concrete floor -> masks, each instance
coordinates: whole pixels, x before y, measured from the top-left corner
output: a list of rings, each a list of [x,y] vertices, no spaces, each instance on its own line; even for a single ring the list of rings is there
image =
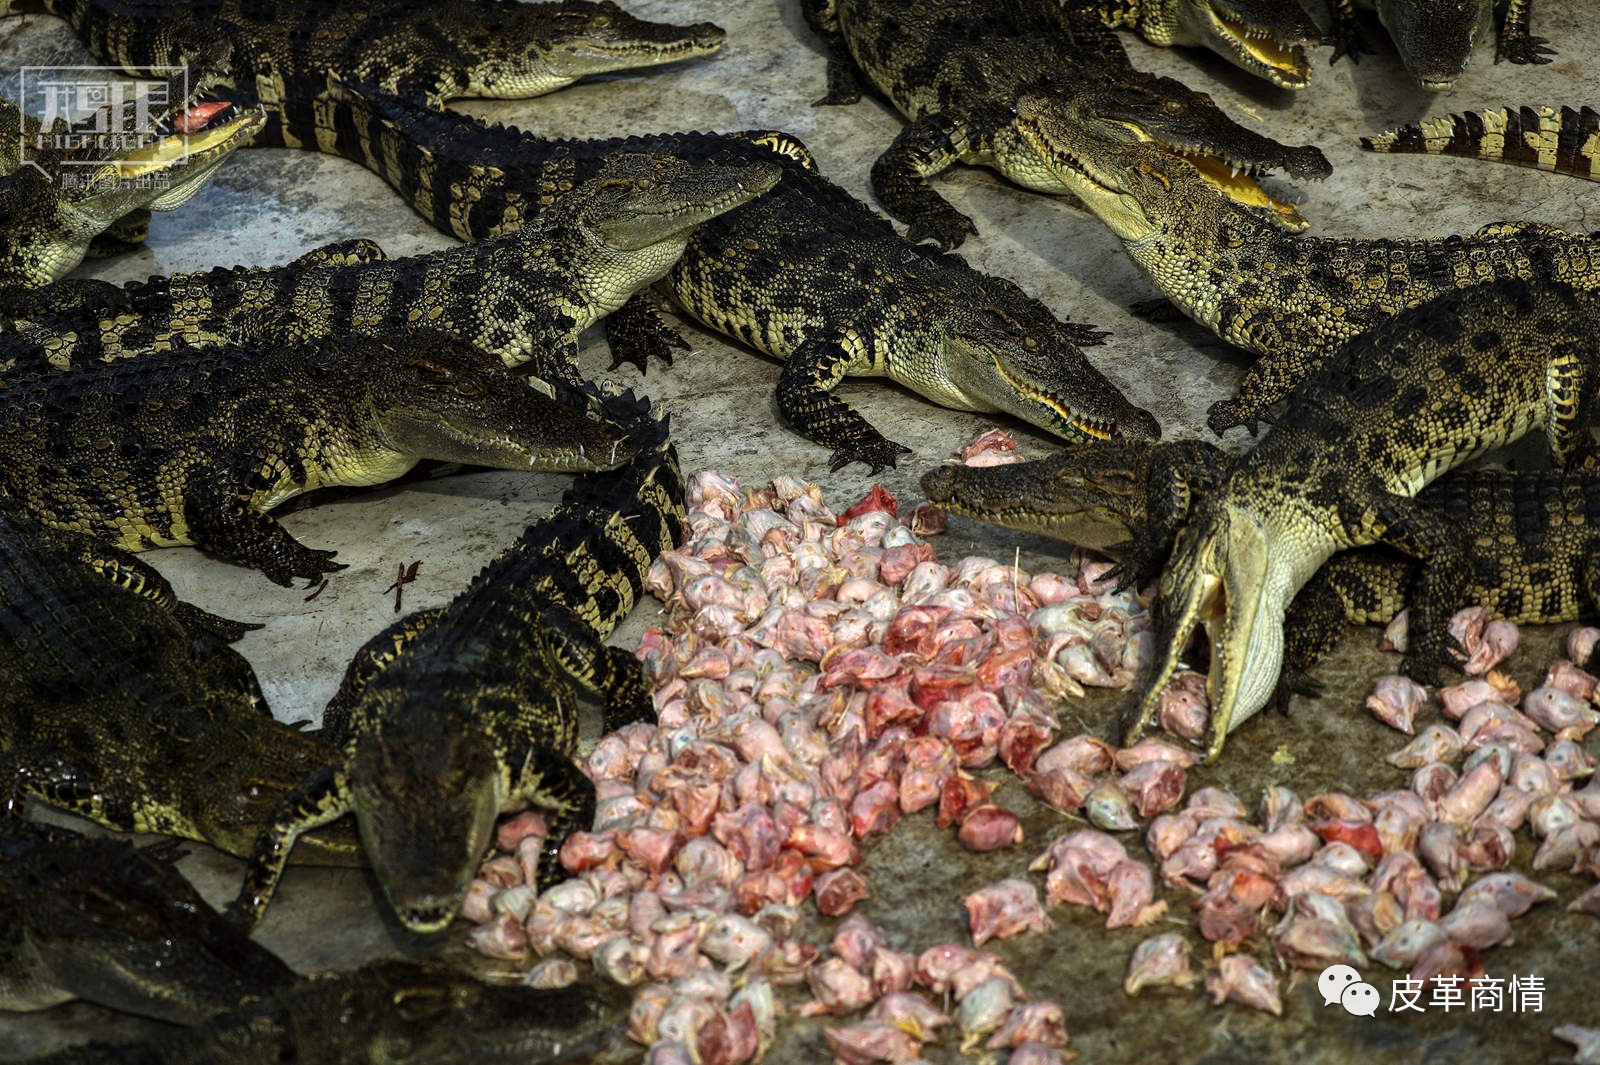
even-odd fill
[[[1587,229],[1600,190],[1571,180],[1487,164],[1362,154],[1356,137],[1425,115],[1501,104],[1594,104],[1600,95],[1590,60],[1600,37],[1576,0],[1547,0],[1535,6],[1535,26],[1561,53],[1549,67],[1494,66],[1485,46],[1455,92],[1433,97],[1412,89],[1378,28],[1380,54],[1330,68],[1320,50],[1312,87],[1298,95],[1270,89],[1208,54],[1162,51],[1125,37],[1136,64],[1210,92],[1234,116],[1289,144],[1318,143],[1336,167],[1332,179],[1301,190],[1316,235],[1446,235],[1504,219],[1528,219]],[[1285,989],[1285,1018],[1211,1007],[1199,994],[1123,996],[1120,979],[1138,930],[1105,933],[1092,913],[1055,910],[1056,931],[996,946],[1036,994],[1059,998],[1083,1061],[1306,1061],[1546,1062],[1569,1049],[1547,1034],[1558,1023],[1600,1023],[1597,923],[1547,906],[1517,922],[1518,944],[1490,954],[1491,975],[1543,974],[1548,988],[1544,1013],[1529,1017],[1478,1012],[1356,1019],[1324,1012],[1311,980]],[[395,566],[422,559],[418,580],[405,589],[406,610],[441,604],[563,490],[557,477],[480,473],[406,485],[296,509],[284,522],[307,545],[336,547],[348,566],[316,601],[186,549],[148,555],[192,602],[267,627],[242,641],[280,718],[317,718],[353,650],[393,616]],[[632,0],[628,7],[647,18],[714,19],[730,31],[726,53],[709,62],[591,82],[534,102],[467,102],[463,109],[555,136],[596,136],[678,129],[786,128],[806,141],[829,176],[865,198],[870,163],[901,127],[897,116],[876,100],[829,110],[809,106],[825,90],[822,52],[792,2]],[[1231,392],[1245,365],[1242,357],[1190,323],[1147,325],[1124,308],[1155,294],[1106,229],[1079,208],[1013,188],[984,170],[958,169],[940,187],[980,228],[962,252],[979,267],[1015,279],[1062,314],[1114,332],[1090,357],[1136,401],[1157,413],[1169,438],[1202,435],[1205,407]],[[85,267],[83,274],[117,280],[238,263],[277,263],[330,240],[370,236],[395,256],[449,246],[374,176],[342,160],[276,150],[243,151],[182,211],[157,217],[142,253]],[[650,376],[645,390],[672,416],[685,469],[713,466],[754,482],[784,471],[821,483],[835,501],[851,499],[869,483],[859,467],[831,475],[825,452],[783,429],[772,407],[777,365],[686,323],[693,350]],[[1400,739],[1358,710],[1372,678],[1393,668],[1363,630],[1318,671],[1330,691],[1320,703],[1299,702],[1291,719],[1264,715],[1236,737],[1222,766],[1192,774],[1192,786],[1224,785],[1252,802],[1264,782],[1283,782],[1308,795],[1331,788],[1359,793],[1399,786],[1403,777],[1377,757]],[[999,798],[1024,814],[1029,840],[1022,850],[973,859],[920,816],[867,849],[867,872],[878,895],[864,910],[906,950],[966,936],[959,894],[1020,870],[1063,823],[1007,777]],[[379,954],[459,946],[459,933],[418,944],[380,915],[364,872],[293,870],[262,928],[261,939],[298,968],[345,967]],[[875,381],[848,381],[841,394],[916,453],[880,479],[897,496],[917,498],[916,477],[987,423]],[[77,1003],[36,1015],[0,1018],[0,1058],[94,1036],[112,1038],[157,1029]],[[88,61],[62,23],[44,16],[0,22],[0,66]],[[957,520],[937,546],[942,558],[1021,551],[1024,567],[1064,567],[1063,552],[1046,542]],[[197,845],[184,867],[214,900],[232,896],[240,866]],[[1086,728],[1109,735],[1124,694],[1102,693],[1063,708],[1064,735]],[[825,1060],[819,1025],[792,1026],[769,1061],[791,1063]],[[1536,634],[1515,661],[1524,684],[1543,668],[1555,634]],[[615,637],[629,645],[657,613],[647,601]],[[609,362],[600,336],[586,337],[585,370],[599,376]],[[1030,453],[1045,454],[1049,439],[1012,422]],[[1570,878],[1543,876],[1569,900],[1581,886]],[[631,385],[641,380],[628,369],[612,376]]]

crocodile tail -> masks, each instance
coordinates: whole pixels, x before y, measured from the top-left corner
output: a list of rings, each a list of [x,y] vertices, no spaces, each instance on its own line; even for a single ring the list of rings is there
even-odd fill
[[[1450,115],[1398,128],[1361,140],[1364,149],[1379,152],[1450,155],[1499,161],[1592,180],[1600,180],[1600,112],[1586,106],[1577,110],[1565,106],[1558,109],[1543,106],[1496,109]]]
[[[607,418],[627,428],[638,448],[632,461],[622,469],[577,477],[550,517],[527,528],[514,549],[544,604],[564,606],[603,637],[609,634],[641,598],[649,568],[659,554],[679,544],[686,520],[682,477],[667,418],[654,415],[648,400],[629,391],[597,397],[597,405]]]

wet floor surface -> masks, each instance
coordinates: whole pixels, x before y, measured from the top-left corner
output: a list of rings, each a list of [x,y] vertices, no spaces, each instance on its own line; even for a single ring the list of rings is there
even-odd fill
[[[1513,923],[1517,942],[1488,954],[1490,976],[1544,976],[1545,1008],[1538,1014],[1456,1010],[1356,1018],[1324,1005],[1311,978],[1284,983],[1284,1018],[1210,1004],[1199,991],[1124,996],[1120,984],[1131,948],[1151,929],[1104,930],[1099,915],[1066,906],[1052,911],[1055,930],[993,945],[1034,994],[1062,1002],[1074,1048],[1085,1062],[1410,1062],[1515,1063],[1560,1060],[1570,1049],[1548,1034],[1559,1023],[1600,1024],[1600,922],[1559,908],[1585,886],[1570,876],[1538,874],[1562,896]],[[1528,219],[1588,230],[1600,187],[1533,172],[1455,160],[1365,155],[1356,138],[1428,114],[1510,104],[1600,103],[1591,61],[1600,37],[1576,0],[1545,0],[1534,8],[1535,29],[1561,53],[1549,67],[1496,66],[1483,46],[1455,92],[1430,96],[1410,88],[1389,45],[1354,68],[1316,52],[1313,86],[1298,95],[1270,89],[1206,54],[1165,52],[1125,37],[1136,64],[1210,92],[1230,114],[1288,144],[1317,143],[1336,167],[1332,178],[1300,189],[1313,235],[1444,236],[1503,219]],[[265,627],[241,641],[279,717],[316,719],[354,650],[394,616],[395,567],[421,559],[417,582],[405,587],[404,610],[441,604],[562,492],[557,476],[478,473],[392,487],[293,509],[284,522],[308,546],[335,547],[348,565],[316,599],[185,549],[146,555],[196,604]],[[900,129],[899,118],[871,98],[849,108],[812,108],[825,89],[822,51],[791,3],[633,2],[644,17],[717,20],[730,31],[726,54],[706,63],[598,80],[534,102],[459,102],[460,109],[556,137],[688,129],[784,128],[804,140],[827,175],[863,197],[871,162]],[[939,187],[979,228],[961,252],[982,269],[1014,279],[1061,314],[1113,332],[1090,356],[1137,403],[1157,413],[1168,438],[1203,436],[1206,406],[1232,392],[1245,360],[1191,323],[1143,323],[1126,308],[1155,294],[1105,227],[1076,207],[1010,187],[987,171],[959,168]],[[380,179],[345,161],[279,150],[243,151],[182,211],[157,217],[143,252],[86,267],[84,274],[120,280],[221,265],[278,263],[328,241],[370,236],[393,257],[451,245],[408,210]],[[692,346],[668,370],[610,372],[602,338],[585,336],[584,371],[642,387],[672,417],[685,470],[713,466],[755,483],[784,471],[824,485],[833,504],[847,504],[871,482],[858,467],[830,474],[825,453],[779,425],[772,398],[779,366],[686,322],[679,325]],[[1376,630],[1356,630],[1316,673],[1328,689],[1321,701],[1296,700],[1288,717],[1264,714],[1234,736],[1222,765],[1190,772],[1190,787],[1223,786],[1252,804],[1265,784],[1363,794],[1404,786],[1407,774],[1381,761],[1405,740],[1359,709],[1374,677],[1393,670],[1394,658],[1375,651]],[[967,939],[961,894],[1016,874],[1061,830],[1081,824],[1034,802],[1013,775],[999,769],[997,799],[1023,816],[1028,842],[1016,850],[973,857],[924,812],[864,848],[873,897],[862,909],[902,950]],[[294,869],[264,921],[260,938],[300,970],[350,966],[378,954],[461,948],[461,928],[420,943],[381,915],[364,871]],[[990,420],[937,408],[888,383],[850,380],[840,394],[915,453],[877,480],[900,498],[919,499],[915,479]],[[0,1021],[0,1058],[79,1039],[151,1033],[159,1028],[79,1004]],[[943,562],[971,552],[1019,562],[1025,569],[1064,568],[1065,550],[1046,541],[952,518],[950,533],[934,542]],[[88,61],[59,21],[32,16],[0,26],[3,65]],[[1065,736],[1083,729],[1110,737],[1130,694],[1101,692],[1059,707]],[[183,867],[215,901],[232,896],[241,866],[196,844]],[[819,1022],[788,1023],[769,1061],[790,1065],[826,1059]],[[1529,688],[1554,654],[1559,631],[1528,630],[1511,670]],[[629,645],[660,612],[647,600],[614,639]],[[1011,423],[1030,455],[1048,453],[1046,437]],[[1163,891],[1173,911],[1172,931],[1187,923],[1187,901]],[[1533,843],[1519,832],[1518,868],[1526,870]],[[1368,974],[1388,996],[1390,973],[1376,966]],[[956,1061],[953,1050],[930,1046],[928,1057]]]

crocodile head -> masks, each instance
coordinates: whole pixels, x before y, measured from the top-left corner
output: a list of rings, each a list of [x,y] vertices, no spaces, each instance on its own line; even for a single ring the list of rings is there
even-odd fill
[[[501,774],[495,754],[480,730],[464,730],[441,735],[437,717],[411,706],[374,715],[382,724],[359,734],[347,763],[351,800],[366,852],[392,910],[405,927],[420,934],[440,931],[455,917],[480,861],[491,845],[502,798]],[[372,691],[377,698],[422,699],[420,695],[385,687]]]
[[[985,282],[986,306],[976,307],[953,299],[948,306],[936,356],[944,373],[927,375],[922,387],[943,387],[938,401],[957,409],[1004,411],[1066,439],[1155,438],[1161,431],[1153,415],[1133,404],[1086,359],[1080,347],[1100,343],[1105,334],[1080,324],[1061,322],[1014,284],[999,278]]]
[[[710,22],[681,25],[647,21],[633,16],[611,1],[563,0],[559,3],[514,3],[472,8],[470,19],[441,30],[446,37],[459,36],[458,51],[476,58],[451,95],[505,99],[528,98],[557,90],[590,75],[648,67],[712,55],[724,45],[725,31]]]
[[[215,695],[216,705],[204,717],[228,721],[228,729],[192,747],[193,768],[179,784],[182,809],[195,826],[197,837],[234,856],[249,858],[264,827],[270,824],[282,800],[304,780],[341,758],[339,751],[315,736],[278,722],[234,695]],[[334,822],[299,838],[292,854],[296,863],[356,867],[364,864],[360,842],[348,822]],[[208,720],[197,724],[197,729],[216,729]]]
[[[0,900],[46,965],[56,990],[106,1007],[180,1024],[198,1024],[211,1014],[234,1007],[245,997],[265,995],[293,983],[297,977],[283,962],[213,910],[170,862],[118,839],[85,836],[59,828],[12,820],[0,826]]]
[[[1138,441],[1100,441],[1073,447],[1045,459],[987,467],[949,464],[925,473],[920,483],[930,502],[946,510],[1009,528],[1035,533],[1103,552],[1129,538],[1132,528],[1144,521],[1151,458],[1157,445]]]
[[[1406,69],[1419,86],[1431,91],[1443,91],[1452,88],[1465,69],[1476,41],[1488,28],[1493,12],[1493,0],[1378,0],[1376,5],[1379,18],[1395,44]]]
[[[1179,534],[1159,585],[1159,594],[1153,606],[1158,659],[1140,711],[1140,722],[1150,720],[1158,709],[1161,694],[1197,628],[1204,627],[1211,648],[1207,690],[1211,711],[1205,742],[1208,762],[1220,754],[1228,734],[1263,708],[1274,694],[1283,659],[1283,627],[1288,605],[1305,580],[1333,553],[1334,547],[1301,535],[1289,514],[1264,515],[1242,505],[1223,492],[1202,498]]]
[[[334,1041],[328,1055],[338,1060],[410,1065],[469,1061],[479,1065],[525,1065],[531,1061],[555,1065],[615,1065],[639,1059],[641,1052],[626,1036],[627,995],[609,987],[576,985],[557,989],[533,989],[517,981],[494,986],[437,960],[415,961],[388,959],[371,963],[356,972],[333,975],[303,984],[290,995],[307,999],[308,1013],[330,1019],[325,1029]]]
[[[1160,43],[1205,46],[1242,69],[1285,89],[1300,89],[1309,83],[1311,71],[1304,52],[1304,45],[1322,40],[1321,30],[1296,0],[1168,0],[1166,23],[1171,38]]]
[[[499,359],[450,334],[418,329],[387,340],[338,337],[333,343],[361,346],[359,387],[369,388],[369,403],[383,439],[393,451],[413,458],[457,462],[500,469],[578,472],[614,469],[632,458],[635,443],[622,428],[581,408],[550,398],[504,367]]]
[[[608,246],[623,253],[633,253],[676,242],[679,254],[692,233],[700,224],[746,203],[774,186],[782,174],[777,164],[763,162],[745,166],[693,163],[666,153],[622,153],[609,158],[600,173],[569,198],[571,214]]]
[[[1319,180],[1331,175],[1332,167],[1319,149],[1310,145],[1289,147],[1240,125],[1217,106],[1209,94],[1191,89],[1175,79],[1134,71],[1112,82],[1092,81],[1068,90],[1065,118],[1123,127],[1141,141],[1151,142],[1180,155],[1208,173],[1259,175],[1279,169],[1299,180]]]
[[[1294,205],[1273,199],[1247,174],[1217,168],[1201,158],[1186,158],[1111,125],[1089,130],[1079,123],[1062,121],[1059,112],[1031,95],[1019,101],[1017,127],[1049,162],[1053,173],[1126,243],[1135,244],[1175,228],[1183,231],[1186,243],[1199,245],[1234,222],[1245,229],[1267,226],[1295,230],[1307,225]]]
[[[99,142],[70,144],[63,140],[71,132],[63,127],[41,133],[40,123],[9,104],[0,105],[0,130],[19,130],[9,137],[0,132],[5,151],[0,157],[0,219],[7,232],[6,251],[0,263],[0,278],[23,287],[42,287],[63,276],[82,260],[91,242],[128,214],[143,210],[173,211],[195,196],[230,153],[248,143],[266,121],[262,109],[244,110],[224,101],[204,101],[200,97],[211,79],[202,76],[187,95],[176,77],[164,86],[169,106],[148,109],[155,124],[150,136],[138,138],[138,145],[109,154]],[[219,69],[227,53],[222,46],[202,57],[206,70]]]

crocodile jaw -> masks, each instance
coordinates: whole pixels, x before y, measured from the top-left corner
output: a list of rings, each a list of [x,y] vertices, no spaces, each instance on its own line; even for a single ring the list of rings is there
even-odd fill
[[[1246,18],[1207,0],[1194,0],[1180,5],[1179,22],[1193,38],[1192,43],[1202,44],[1251,74],[1265,79],[1281,88],[1295,90],[1303,88],[1309,83],[1311,72],[1301,43],[1278,38],[1270,31],[1251,24]]]

